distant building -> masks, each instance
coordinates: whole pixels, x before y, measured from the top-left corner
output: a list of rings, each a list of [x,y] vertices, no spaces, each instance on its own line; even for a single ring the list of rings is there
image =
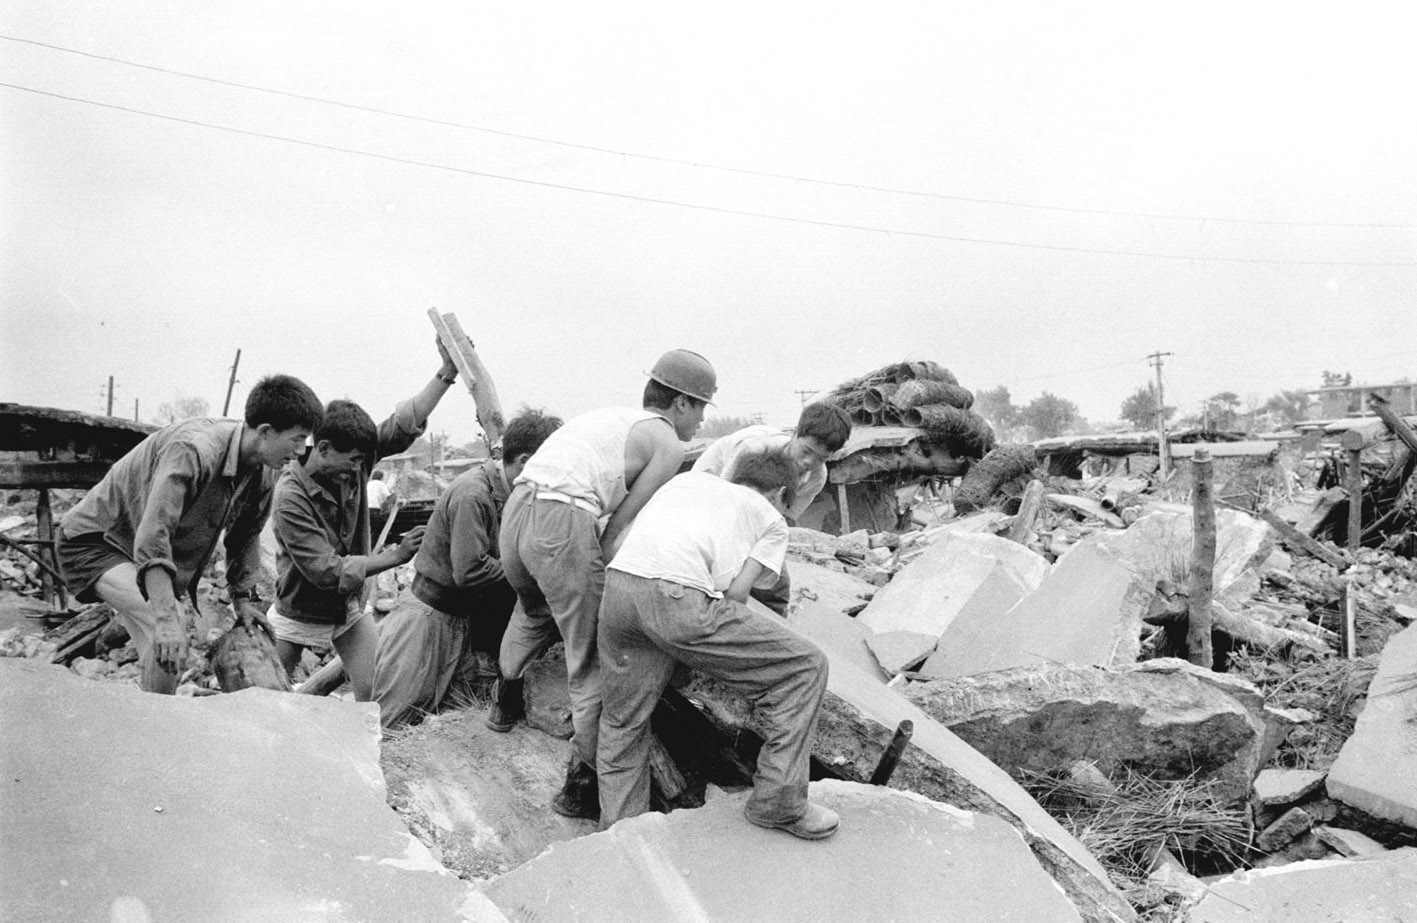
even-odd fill
[[[1405,382],[1383,385],[1353,385],[1325,387],[1307,392],[1319,402],[1319,419],[1330,419],[1367,414],[1366,398],[1369,393],[1376,393],[1387,399],[1396,411],[1405,415],[1417,414],[1417,383]]]

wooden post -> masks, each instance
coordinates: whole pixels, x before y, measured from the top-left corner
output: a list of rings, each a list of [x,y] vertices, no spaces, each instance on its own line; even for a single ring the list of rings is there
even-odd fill
[[[490,450],[500,442],[505,426],[500,400],[491,376],[453,313],[439,314],[435,308],[430,308],[428,314],[440,340],[459,371],[475,405],[477,418]]]
[[[1346,452],[1345,487],[1348,494],[1347,548],[1354,553],[1361,546],[1362,522],[1362,481],[1361,460],[1363,435],[1355,430],[1344,433],[1341,441]]]
[[[41,544],[38,549],[39,555],[57,570],[57,555],[53,541],[54,537],[51,505],[48,489],[39,488],[36,508],[37,536]],[[52,579],[48,571],[41,567],[41,588],[42,598],[48,603],[57,603],[57,609],[67,609],[67,595],[63,584]]]
[[[1187,640],[1188,658],[1191,663],[1213,670],[1212,631],[1212,604],[1216,535],[1215,513],[1212,486],[1213,473],[1209,450],[1197,447],[1191,462],[1193,489],[1193,539],[1189,594],[1189,618]]]
[[[1356,655],[1356,612],[1357,602],[1352,579],[1345,577],[1341,597],[1341,614],[1340,635],[1343,647],[1344,655],[1347,659],[1354,659]]]
[[[839,508],[839,534],[846,535],[851,531],[850,524],[849,504],[847,490],[847,486],[844,482],[838,484],[837,491],[837,496]]]
[[[223,406],[222,417],[228,416],[234,385],[237,381],[237,372],[241,356],[241,350],[239,347],[236,351],[235,358],[232,366]]]
[[[1043,500],[1044,486],[1041,481],[1035,479],[1030,481],[1024,492],[1018,512],[1007,536],[1011,540],[1017,543],[1026,544],[1030,536]]]

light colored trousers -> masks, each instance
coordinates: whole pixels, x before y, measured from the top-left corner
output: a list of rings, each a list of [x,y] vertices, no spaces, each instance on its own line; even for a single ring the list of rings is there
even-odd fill
[[[811,746],[828,677],[828,660],[821,650],[777,618],[672,582],[639,577],[612,570],[607,575],[598,633],[603,700],[597,765],[603,827],[650,810],[650,718],[677,662],[719,680],[750,697],[766,725],[766,737],[758,757],[753,792],[745,809],[752,817],[770,823],[795,821],[806,811]]]
[[[557,631],[564,642],[575,752],[588,767],[595,767],[601,695],[596,646],[596,628],[605,578],[605,566],[597,529],[597,517],[585,509],[558,501],[534,498],[534,488],[523,483],[515,487],[505,506],[499,540],[504,575],[517,592],[521,605],[513,614],[499,650],[499,670],[506,679],[520,679],[528,662],[555,642]]]

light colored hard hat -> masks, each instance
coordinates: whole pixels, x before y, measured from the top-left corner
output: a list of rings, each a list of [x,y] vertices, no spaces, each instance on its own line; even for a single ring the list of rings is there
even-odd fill
[[[710,402],[716,390],[716,373],[707,359],[698,353],[685,349],[671,349],[660,357],[648,374],[651,379],[667,387],[706,402]]]

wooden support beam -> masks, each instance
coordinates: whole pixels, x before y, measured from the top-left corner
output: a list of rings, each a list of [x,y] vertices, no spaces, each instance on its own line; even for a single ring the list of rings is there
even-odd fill
[[[1189,662],[1213,670],[1212,629],[1213,574],[1215,558],[1216,530],[1214,501],[1212,496],[1213,466],[1209,453],[1199,449],[1190,461],[1193,489],[1193,541],[1189,591],[1189,614],[1187,638],[1188,658]]]
[[[36,508],[37,536],[40,544],[39,553],[52,567],[41,570],[41,584],[42,598],[59,609],[67,609],[67,592],[62,580],[55,581],[51,576],[51,571],[58,572],[57,556],[54,545],[53,519],[48,488],[39,488]]]
[[[1388,401],[1380,395],[1371,392],[1368,396],[1369,404],[1390,431],[1412,451],[1417,451],[1417,432],[1395,411],[1391,407]]]
[[[97,484],[112,466],[110,461],[38,461],[9,459],[0,462],[0,488],[11,489],[38,488],[90,488]]]
[[[501,403],[491,376],[454,314],[448,313],[440,315],[436,309],[430,308],[428,314],[440,339],[460,373],[476,407],[476,416],[490,448],[500,443],[505,426]]]
[[[1362,531],[1362,490],[1363,484],[1361,466],[1361,449],[1348,449],[1347,454],[1347,463],[1345,471],[1345,484],[1348,494],[1347,547],[1350,552],[1355,552],[1360,547]]]
[[[1282,543],[1294,551],[1305,553],[1342,571],[1348,567],[1348,562],[1340,553],[1327,547],[1317,540],[1299,530],[1268,509],[1263,509],[1258,512],[1259,517],[1278,532]]]
[[[850,525],[849,502],[846,483],[839,483],[837,486],[837,496],[839,508],[839,534],[844,535],[848,534],[851,530]]]

